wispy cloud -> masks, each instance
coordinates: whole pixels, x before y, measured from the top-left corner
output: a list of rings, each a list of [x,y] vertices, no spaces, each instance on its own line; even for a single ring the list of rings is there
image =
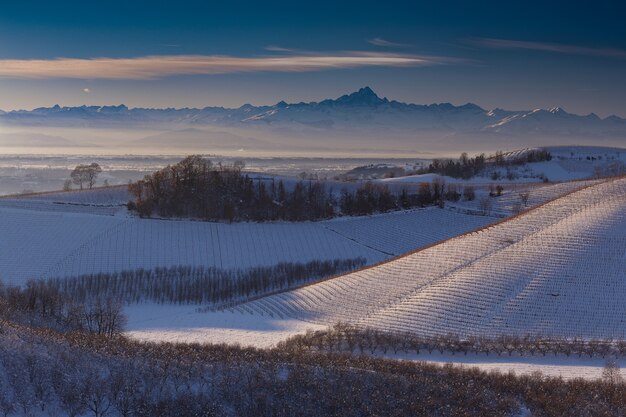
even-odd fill
[[[294,52],[294,50],[292,49],[282,47],[275,45],[269,45],[264,48],[264,49],[268,51],[277,52]]]
[[[81,79],[123,79],[146,80],[178,75],[211,74],[220,74],[244,72],[298,72],[367,67],[396,67],[429,66],[461,62],[452,58],[397,54],[362,52],[347,52],[339,54],[315,54],[280,56],[248,57],[186,55],[168,55],[127,58],[98,58],[86,59],[68,58],[21,60],[0,59],[0,77],[30,79],[58,78]]]
[[[408,44],[392,42],[378,37],[377,38],[369,39],[368,42],[369,43],[376,46],[387,47],[398,48],[409,47],[413,45]]]
[[[511,40],[488,38],[472,38],[467,40],[471,44],[478,46],[495,49],[520,49],[542,51],[569,54],[591,56],[622,59],[626,59],[626,50],[611,48],[596,48],[552,43]]]

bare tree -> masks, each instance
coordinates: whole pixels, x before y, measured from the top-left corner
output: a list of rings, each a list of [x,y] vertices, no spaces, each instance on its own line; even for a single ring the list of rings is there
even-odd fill
[[[102,417],[106,415],[113,404],[110,397],[110,391],[108,388],[108,378],[102,375],[98,370],[90,369],[85,376],[84,381],[84,386],[85,392],[84,403],[87,409],[93,413],[94,417]]]
[[[121,303],[111,299],[104,301],[98,298],[89,308],[84,311],[84,321],[86,328],[91,332],[108,337],[112,337],[122,333],[126,324],[126,317],[123,313]]]
[[[492,201],[488,197],[484,197],[479,200],[478,205],[479,211],[480,209],[481,214],[485,215],[489,215],[491,211],[492,207]]]
[[[475,199],[475,190],[473,186],[467,185],[463,188],[463,198],[467,201],[471,201]]]
[[[111,378],[110,390],[112,401],[114,406],[122,417],[128,417],[132,415],[139,397],[139,393],[137,392],[137,388],[141,383],[139,376],[134,372],[130,372],[124,369],[119,369],[112,371]]]
[[[70,175],[72,179],[73,183],[79,186],[82,191],[85,185],[91,189],[95,184],[98,176],[102,171],[100,165],[96,163],[92,163],[88,165],[84,164],[77,165]]]
[[[519,198],[524,207],[527,207],[530,195],[530,192],[526,191],[527,192],[523,192],[519,193]]]
[[[68,376],[61,375],[61,377],[55,380],[56,390],[58,394],[60,408],[66,413],[68,417],[75,417],[84,413],[87,408],[85,402],[85,393],[83,392],[83,388],[76,380],[70,380]]]
[[[602,372],[602,380],[612,386],[620,384],[623,382],[623,378],[621,374],[619,366],[614,358],[612,358],[607,360],[604,368]]]
[[[2,380],[0,380],[0,411],[3,417],[7,417],[12,414],[15,410],[15,405],[11,397],[10,392],[11,388],[9,384]]]

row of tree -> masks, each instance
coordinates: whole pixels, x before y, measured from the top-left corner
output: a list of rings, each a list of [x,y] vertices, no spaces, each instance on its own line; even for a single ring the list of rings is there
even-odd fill
[[[341,259],[325,261],[311,261],[307,263],[280,263],[273,266],[242,269],[225,269],[209,267],[179,267],[144,269],[107,274],[84,275],[77,277],[50,279],[46,285],[65,298],[85,304],[101,299],[122,301],[126,303],[137,303],[149,301],[160,303],[187,303],[200,304],[211,303],[214,307],[225,305],[232,302],[242,302],[256,296],[289,289],[326,277],[353,270],[366,264],[366,259],[360,257],[352,259]]]
[[[295,221],[327,219],[339,215],[364,215],[436,204],[443,206],[445,200],[457,201],[462,197],[468,200],[475,199],[474,189],[470,186],[462,188],[436,179],[431,183],[422,183],[417,191],[410,192],[405,188],[395,194],[385,185],[367,182],[354,191],[344,189],[337,198],[333,190],[326,187],[325,183],[316,181],[297,181],[289,190],[281,180],[253,178],[242,172],[243,163],[237,163],[231,166],[217,165],[206,159],[196,155],[187,157],[176,165],[170,166],[128,186],[134,200],[127,205],[141,216],[182,217],[210,220],[243,221],[251,220],[258,221],[284,220]]]
[[[530,335],[521,337],[512,335],[472,337],[462,338],[454,334],[427,336],[409,333],[401,334],[376,330],[368,328],[359,328],[343,323],[339,323],[331,328],[295,336],[281,343],[281,347],[287,350],[302,351],[364,353],[386,353],[392,351],[395,355],[399,352],[420,354],[426,352],[430,353],[434,351],[465,355],[469,353],[490,355],[494,354],[500,356],[504,354],[510,356],[515,353],[521,356],[540,356],[563,354],[567,356],[590,357],[626,357],[626,340],[586,340],[579,338],[561,338]]]
[[[468,179],[480,174],[489,166],[503,167],[528,163],[545,161],[549,161],[552,157],[549,151],[542,149],[534,149],[521,153],[517,156],[512,156],[506,157],[502,151],[497,151],[494,155],[486,156],[484,153],[470,158],[466,152],[462,153],[458,160],[450,159],[434,159],[429,165],[419,169],[417,172],[419,174],[434,173],[455,178],[459,178]]]
[[[0,283],[0,318],[8,319],[19,322],[26,322],[34,325],[53,328],[62,331],[85,331],[108,337],[119,335],[124,329],[126,322],[121,303],[110,297],[101,297],[95,296],[83,302],[78,302],[75,298],[69,297],[54,286],[42,280],[30,280],[24,287],[6,286]]]

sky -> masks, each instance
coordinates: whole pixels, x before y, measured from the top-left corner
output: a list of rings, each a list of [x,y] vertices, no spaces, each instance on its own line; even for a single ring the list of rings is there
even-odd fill
[[[124,104],[133,107],[195,107],[214,106],[237,107],[246,103],[271,105],[281,100],[296,102],[334,98],[368,85],[382,97],[421,104],[448,102],[455,104],[475,103],[487,109],[499,107],[514,110],[561,107],[572,113],[626,116],[626,4],[598,1],[579,7],[576,2],[389,1],[252,1],[116,1],[98,2],[60,1],[2,1],[0,20],[0,110],[27,109],[57,104],[70,106]]]

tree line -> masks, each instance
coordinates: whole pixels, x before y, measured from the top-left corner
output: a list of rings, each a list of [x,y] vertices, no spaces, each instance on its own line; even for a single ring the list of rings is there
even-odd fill
[[[369,328],[358,328],[345,323],[339,323],[328,329],[295,336],[281,343],[281,347],[288,350],[303,351],[363,353],[375,354],[392,352],[396,354],[400,352],[418,354],[427,352],[430,354],[436,351],[442,354],[446,352],[463,355],[470,353],[501,356],[506,355],[511,356],[515,353],[522,356],[542,356],[563,354],[567,356],[590,357],[626,357],[626,341],[621,339],[611,340],[587,340],[580,338],[563,338],[532,335],[521,336],[505,335],[490,337],[486,336],[462,338],[454,334],[429,336],[410,333],[401,333],[387,332]]]
[[[420,168],[416,173],[421,174],[433,173],[456,178],[469,179],[480,174],[489,166],[503,167],[535,162],[548,161],[552,159],[550,152],[544,149],[533,149],[520,154],[519,156],[506,157],[502,151],[498,151],[493,155],[487,156],[483,153],[470,158],[464,151],[457,160],[451,159],[435,159],[427,166]]]
[[[331,217],[335,214],[331,198],[332,193],[326,191],[322,183],[314,182],[297,182],[292,191],[287,190],[283,181],[272,181],[268,184],[260,178],[253,178],[242,172],[244,162],[236,162],[232,165],[214,164],[209,160],[198,155],[192,155],[187,157],[178,163],[157,171],[141,180],[129,185],[129,190],[135,199],[129,203],[129,209],[137,211],[141,216],[186,217],[210,220],[245,221],[289,220],[293,221],[314,220]]]
[[[126,323],[126,318],[122,311],[122,305],[117,300],[110,297],[103,297],[95,296],[80,302],[64,293],[54,286],[42,280],[29,280],[24,287],[6,286],[0,282],[0,318],[23,322],[42,327],[47,327],[62,331],[85,331],[108,337],[113,337],[121,334]]]
[[[117,273],[104,273],[74,277],[50,279],[46,284],[56,293],[80,303],[89,303],[99,299],[110,299],[128,303],[137,303],[141,302],[211,304],[215,307],[233,302],[243,302],[253,297],[277,291],[285,290],[326,277],[353,270],[366,264],[366,259],[360,257],[351,259],[342,259],[323,261],[312,261],[305,263],[280,263],[273,266],[242,269],[225,269],[210,267],[173,267],[124,271]]]
[[[456,201],[462,197],[470,200],[474,199],[474,190],[470,185],[463,188],[437,180],[420,185],[419,191],[410,192],[405,188],[398,192],[392,192],[386,185],[367,182],[354,191],[343,189],[338,196],[321,181],[297,181],[289,190],[281,180],[254,178],[242,172],[243,162],[230,165],[214,164],[209,160],[193,154],[176,164],[165,168],[129,185],[129,190],[134,199],[128,205],[129,209],[135,211],[142,217],[158,216],[163,217],[194,218],[216,221],[270,221],[277,220],[298,221],[327,219],[340,215],[365,215],[437,204],[441,206],[445,200]]]

